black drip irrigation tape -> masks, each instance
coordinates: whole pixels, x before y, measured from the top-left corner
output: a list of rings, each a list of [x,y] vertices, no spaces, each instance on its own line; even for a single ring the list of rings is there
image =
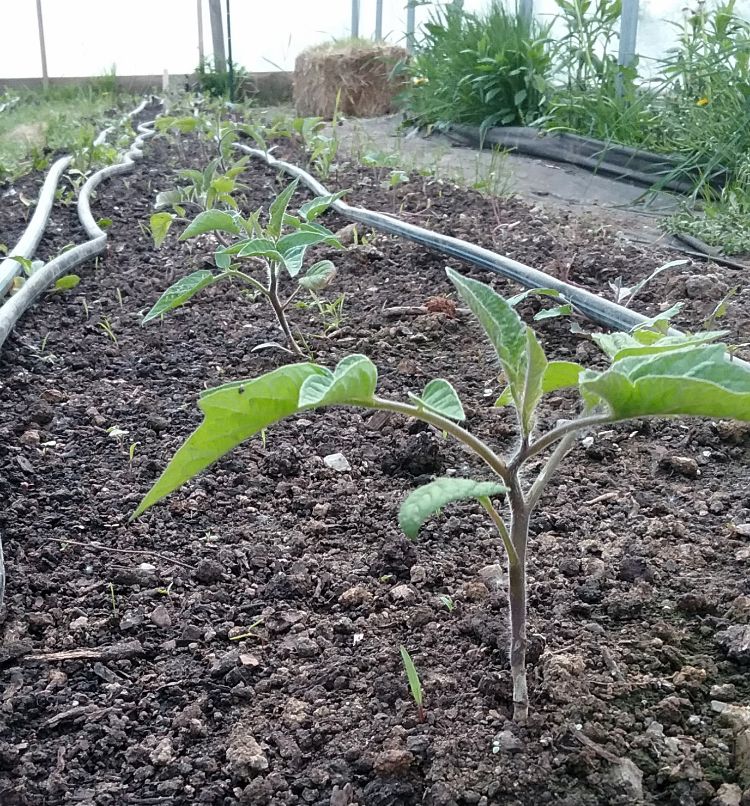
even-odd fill
[[[18,291],[0,306],[0,350],[16,323],[50,285],[77,266],[105,251],[108,237],[94,219],[90,209],[91,194],[100,183],[112,177],[132,171],[135,161],[142,156],[141,145],[154,134],[152,121],[137,126],[138,135],[128,149],[121,155],[118,163],[106,167],[92,174],[80,190],[77,206],[78,217],[90,240],[76,246],[42,266],[32,274]],[[67,157],[55,162],[46,179],[42,191],[44,198],[41,211],[38,209],[21,238],[14,254],[31,259],[47,225],[57,182],[71,158]],[[19,262],[9,259],[0,264],[0,293],[7,289],[21,269]],[[0,607],[4,598],[6,577],[1,534],[0,537]],[[127,116],[132,119],[149,105],[147,98]],[[102,143],[111,129],[105,129],[94,142]],[[161,103],[157,98],[154,103]]]
[[[386,214],[348,205],[339,199],[333,202],[331,208],[350,221],[363,224],[376,230],[401,237],[466,263],[486,269],[516,282],[527,289],[546,288],[555,290],[576,309],[592,321],[610,329],[627,332],[650,321],[648,317],[579,287],[571,285],[531,267],[466,241],[431,231],[408,223]],[[270,153],[235,142],[236,148],[298,179],[317,196],[332,195],[325,186],[299,166],[274,158]],[[743,367],[750,368],[750,363],[731,355],[732,360]],[[669,335],[677,336],[684,335],[679,329],[669,328]]]
[[[545,132],[529,127],[492,127],[483,132],[477,127],[452,123],[445,131],[446,135],[458,142],[480,148],[497,146],[531,156],[575,165],[599,173],[660,190],[667,190],[686,195],[693,194],[695,184],[675,175],[680,169],[680,162],[678,158],[645,151],[564,132]],[[726,171],[720,170],[709,179],[710,186],[720,189],[727,181]]]

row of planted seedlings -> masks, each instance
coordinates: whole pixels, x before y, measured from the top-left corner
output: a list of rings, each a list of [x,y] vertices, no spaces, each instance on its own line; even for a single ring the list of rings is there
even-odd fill
[[[455,501],[475,501],[496,531],[498,551],[506,556],[509,583],[510,659],[514,719],[525,723],[530,707],[527,677],[527,564],[530,524],[561,463],[582,433],[593,427],[641,418],[694,417],[750,420],[750,371],[747,364],[733,360],[720,330],[676,335],[669,327],[669,311],[628,332],[592,335],[608,361],[605,369],[589,369],[574,361],[549,359],[534,329],[520,318],[515,307],[526,294],[504,299],[492,287],[453,268],[445,269],[459,299],[470,311],[491,346],[505,389],[493,406],[514,408],[518,432],[514,448],[506,456],[468,430],[460,390],[439,376],[401,400],[378,394],[378,367],[364,354],[350,354],[331,368],[308,359],[310,337],[293,324],[294,302],[306,291],[323,311],[320,295],[337,271],[334,260],[309,261],[308,250],[317,245],[342,249],[341,239],[320,221],[343,190],[294,207],[295,180],[264,208],[246,212],[238,204],[247,157],[236,158],[232,142],[244,126],[221,124],[208,129],[220,152],[202,170],[179,171],[180,187],[160,193],[149,225],[157,247],[172,226],[183,226],[179,239],[213,238],[213,269],[204,268],[182,277],[165,291],[142,320],[148,325],[181,306],[212,284],[240,282],[268,304],[268,315],[276,319],[280,341],[255,347],[278,347],[287,362],[260,377],[234,380],[200,394],[203,422],[183,443],[131,516],[136,519],[230,451],[285,418],[324,407],[345,406],[386,412],[423,422],[445,436],[457,440],[484,465],[486,472],[475,478],[439,477],[411,491],[401,505],[398,526],[415,541],[423,523]],[[545,395],[564,389],[574,390],[576,402],[553,427],[543,431],[537,427],[539,407]],[[420,717],[424,714],[419,674],[404,646],[400,652]],[[162,130],[185,131],[201,126],[194,118],[165,118],[158,124]]]

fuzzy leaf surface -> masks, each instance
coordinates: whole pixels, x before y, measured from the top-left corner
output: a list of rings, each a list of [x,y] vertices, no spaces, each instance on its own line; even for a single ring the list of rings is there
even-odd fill
[[[443,379],[434,379],[425,386],[421,396],[410,394],[409,396],[417,405],[449,419],[460,421],[465,420],[465,413],[459,397],[453,386],[447,381]]]
[[[449,268],[445,271],[461,297],[479,321],[493,345],[507,376],[514,399],[519,406],[522,402],[522,396],[527,357],[527,344],[526,327],[514,309],[498,294],[486,284],[463,276]]]
[[[327,211],[333,203],[344,196],[347,191],[341,191],[336,193],[318,197],[307,202],[299,208],[299,216],[306,221],[312,221]]]
[[[563,361],[551,361],[547,363],[542,382],[542,393],[545,394],[562,389],[578,386],[579,375],[584,370],[583,366],[575,362]],[[495,403],[496,408],[514,403],[510,387],[506,387]]]
[[[199,213],[187,227],[180,236],[180,240],[184,240],[205,233],[215,231],[227,232],[231,234],[239,234],[240,230],[238,225],[230,214],[223,211],[211,209]]]
[[[506,492],[507,488],[499,483],[478,481],[471,479],[451,477],[441,477],[414,490],[403,502],[399,514],[399,526],[410,539],[416,538],[422,524],[433,514],[449,503],[461,500],[486,498]]]
[[[615,419],[625,419],[643,416],[678,415],[710,417],[722,417],[750,421],[750,370],[727,359],[724,344],[691,346],[683,349],[648,355],[634,355],[618,360],[606,372],[585,371],[581,376],[580,391],[589,400],[602,400],[607,403]]]
[[[175,454],[162,474],[141,502],[132,517],[136,517],[244,441],[276,422],[297,412],[300,389],[307,378],[323,373],[322,368],[308,362],[285,366],[252,380],[228,384],[206,392],[198,402],[204,416],[202,423],[188,438]]]
[[[281,234],[284,218],[290,201],[298,185],[298,181],[296,178],[280,193],[272,203],[269,210],[269,222],[267,227],[267,231],[270,236],[277,239]]]
[[[143,325],[169,311],[182,305],[201,290],[214,282],[218,278],[209,270],[199,270],[180,279],[165,291],[142,320]]]
[[[360,403],[367,403],[373,399],[377,383],[377,369],[370,359],[363,355],[353,354],[342,359],[333,372],[326,370],[310,377],[303,383],[299,397],[299,408],[307,408],[325,405]]]
[[[331,260],[322,260],[311,266],[302,278],[298,281],[300,286],[308,290],[315,291],[319,291],[328,286],[336,273],[336,269]]]

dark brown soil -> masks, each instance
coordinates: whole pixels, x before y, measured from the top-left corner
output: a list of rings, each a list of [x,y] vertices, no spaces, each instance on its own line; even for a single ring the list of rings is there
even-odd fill
[[[141,315],[173,279],[203,265],[212,244],[170,240],[156,252],[142,229],[156,191],[169,188],[174,152],[157,139],[134,173],[101,189],[95,214],[113,219],[107,256],[80,270],[82,282],[72,293],[49,295],[21,323],[0,356],[0,519],[9,577],[6,606],[0,614],[0,802],[9,806],[48,804],[390,804],[709,804],[724,783],[750,784],[732,728],[718,719],[710,701],[746,702],[750,692],[742,660],[727,658],[717,633],[749,619],[750,429],[707,421],[634,423],[599,431],[573,449],[533,521],[529,570],[533,717],[524,729],[510,722],[505,585],[500,542],[477,506],[451,506],[410,544],[397,529],[396,516],[403,495],[436,472],[485,473],[472,457],[423,426],[345,408],[290,419],[237,450],[134,523],[127,518],[199,417],[194,401],[204,387],[265,372],[286,358],[252,346],[278,338],[268,312],[236,287],[214,287],[157,325],[140,328]],[[367,244],[329,255],[340,268],[328,297],[346,293],[345,321],[329,339],[311,308],[292,312],[316,359],[330,366],[348,352],[365,352],[379,365],[381,392],[401,398],[437,375],[450,379],[461,392],[471,429],[507,451],[514,445],[513,415],[490,407],[499,390],[495,361],[475,324],[440,313],[393,318],[383,309],[450,294],[442,257],[390,238],[375,235]],[[421,178],[396,190],[395,209],[411,220],[476,241],[597,290],[618,275],[632,282],[673,256],[628,247],[590,221],[556,220],[515,200],[491,199]],[[661,275],[635,307],[654,313],[661,302],[687,301],[680,324],[697,326],[729,287],[744,282],[728,269],[694,263]],[[538,323],[549,356],[597,361],[593,345],[559,319]],[[395,205],[371,172],[343,168],[330,183],[353,188],[352,200],[388,211]],[[408,647],[425,685],[426,721],[419,723],[399,657],[400,643]],[[247,173],[249,207],[267,203],[280,184],[274,174],[253,162]],[[748,327],[745,285],[723,321],[737,341]],[[548,398],[539,424],[546,429],[575,405],[568,394]],[[322,458],[342,452],[352,469],[336,473]],[[494,277],[500,293],[520,290]]]

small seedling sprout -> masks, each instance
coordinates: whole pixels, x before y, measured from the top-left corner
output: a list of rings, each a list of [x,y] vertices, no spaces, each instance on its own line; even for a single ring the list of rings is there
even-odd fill
[[[413,661],[408,651],[402,644],[400,647],[400,653],[407,678],[410,692],[417,708],[418,722],[424,722],[425,718],[425,714],[423,702],[423,690],[420,678]]]
[[[399,523],[406,536],[415,540],[423,523],[443,507],[458,501],[477,501],[496,528],[507,557],[510,625],[510,660],[515,720],[526,721],[529,707],[526,664],[527,632],[527,596],[526,565],[530,519],[560,464],[582,431],[598,426],[640,418],[676,416],[719,417],[750,421],[750,368],[729,358],[725,345],[716,342],[724,333],[704,331],[694,335],[671,336],[663,317],[629,333],[598,334],[592,337],[611,361],[606,369],[594,371],[571,361],[549,361],[534,331],[523,323],[512,305],[487,285],[448,269],[448,278],[484,330],[502,368],[507,388],[496,401],[495,407],[512,406],[520,434],[514,450],[505,458],[460,424],[466,419],[459,394],[446,379],[432,379],[420,394],[410,394],[407,403],[377,395],[378,371],[365,355],[348,355],[332,370],[310,362],[287,365],[254,379],[231,383],[202,393],[199,403],[205,419],[179,449],[132,516],[136,517],[241,443],[287,416],[327,406],[351,406],[384,411],[419,420],[455,438],[490,470],[495,479],[442,477],[411,491],[400,508]],[[539,434],[537,409],[545,394],[567,388],[578,390],[581,412]],[[530,477],[526,471],[530,462],[537,465]]]
[[[342,193],[316,198],[302,205],[296,216],[288,214],[288,206],[298,183],[295,179],[270,205],[267,223],[261,223],[262,210],[257,210],[246,219],[236,211],[205,210],[192,221],[180,236],[181,241],[208,233],[218,234],[224,246],[215,253],[214,259],[217,270],[201,269],[182,278],[165,291],[143,320],[145,324],[184,304],[204,288],[223,280],[238,281],[248,286],[268,302],[284,335],[287,349],[297,356],[305,355],[293,334],[286,312],[296,293],[296,288],[285,300],[281,288],[281,269],[296,280],[303,267],[306,252],[309,247],[320,244],[341,248],[341,244],[334,234],[316,221]],[[325,287],[336,270],[331,260],[321,260],[312,265],[297,281],[299,286],[313,292]],[[250,275],[243,268],[261,268],[263,280]]]

